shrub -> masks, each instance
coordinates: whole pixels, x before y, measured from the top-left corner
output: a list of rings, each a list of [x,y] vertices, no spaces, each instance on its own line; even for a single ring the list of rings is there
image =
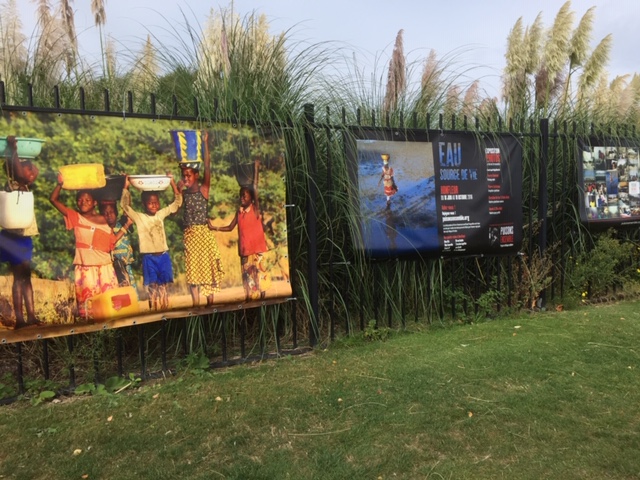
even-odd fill
[[[580,254],[576,261],[570,280],[576,292],[584,298],[598,298],[606,295],[616,288],[625,284],[629,279],[630,274],[634,271],[632,264],[633,244],[626,242],[622,242],[614,237],[614,232],[610,230],[603,234],[597,239],[593,248]]]

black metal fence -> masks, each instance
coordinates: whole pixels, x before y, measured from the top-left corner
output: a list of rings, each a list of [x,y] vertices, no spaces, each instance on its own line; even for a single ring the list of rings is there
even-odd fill
[[[565,283],[563,274],[571,243],[570,236],[577,233],[574,214],[577,210],[578,188],[576,176],[576,129],[572,133],[560,132],[557,124],[550,133],[548,120],[508,128],[500,123],[482,128],[478,121],[470,127],[465,117],[459,126],[454,116],[448,126],[441,115],[435,126],[428,116],[425,124],[431,125],[430,134],[440,133],[510,134],[520,139],[523,147],[523,190],[522,203],[525,228],[524,244],[521,254],[510,256],[481,256],[461,258],[432,258],[404,260],[399,259],[373,263],[363,259],[353,261],[357,254],[336,260],[335,245],[349,241],[349,235],[340,235],[346,214],[341,215],[330,194],[336,191],[334,171],[344,160],[343,144],[331,142],[333,137],[342,138],[346,133],[364,127],[389,131],[390,139],[399,128],[376,125],[372,114],[368,124],[362,121],[361,111],[356,113],[356,125],[334,125],[310,120],[316,132],[315,140],[322,145],[323,160],[311,167],[313,182],[324,193],[322,213],[317,213],[318,204],[310,205],[307,223],[319,222],[327,233],[323,239],[330,247],[309,254],[312,259],[316,254],[319,261],[311,263],[308,276],[325,279],[320,284],[324,306],[310,301],[315,317],[331,319],[327,327],[331,340],[342,326],[346,334],[351,328],[365,329],[372,319],[376,325],[403,326],[409,321],[456,319],[498,313],[506,308],[543,307],[547,297],[554,298],[563,294]],[[553,264],[544,288],[537,290],[532,276],[549,255],[553,255]],[[344,308],[337,316],[334,295],[349,295],[348,303],[358,307]],[[425,285],[425,277],[437,277],[438,288],[426,281],[429,288],[410,288],[408,286]],[[413,117],[412,125],[401,130],[419,130],[417,117]],[[361,271],[361,283],[349,285],[358,275],[355,270]],[[309,195],[309,203],[315,202],[314,195]],[[346,316],[355,321],[343,321]],[[339,190],[349,186],[339,185]],[[552,245],[552,253],[546,251]]]
[[[290,301],[249,310],[242,310],[134,326],[109,331],[0,346],[0,396],[7,401],[51,381],[71,391],[80,383],[101,382],[110,375],[124,376],[133,371],[142,378],[170,373],[181,364],[203,360],[212,367],[223,366],[301,352],[349,334],[371,328],[403,328],[410,323],[456,321],[496,315],[507,309],[541,308],[564,295],[567,289],[566,266],[582,228],[576,219],[579,195],[576,161],[576,138],[594,133],[594,129],[544,120],[517,125],[498,122],[492,125],[471,124],[467,118],[411,118],[407,126],[401,116],[397,126],[377,125],[373,113],[367,121],[359,110],[349,122],[346,110],[340,111],[337,123],[329,111],[324,122],[316,119],[312,105],[306,105],[302,115],[290,128],[299,130],[304,141],[288,150],[288,224],[291,280],[295,296]],[[353,244],[352,219],[344,141],[348,132],[364,126],[388,130],[416,130],[453,133],[472,132],[477,134],[508,133],[519,138],[523,146],[523,189],[522,202],[525,230],[523,250],[517,255],[455,258],[432,258],[371,262],[359,255]],[[62,109],[57,95],[54,109],[39,109],[31,102],[22,109],[102,115],[110,111],[109,97],[105,91],[104,111],[86,111],[82,101],[79,109]],[[179,116],[176,103],[167,118],[198,120],[197,102],[194,115]],[[214,118],[210,121],[239,121],[235,119]],[[149,118],[159,118],[153,107]],[[5,102],[0,87],[0,101]],[[128,109],[132,112],[131,95]]]

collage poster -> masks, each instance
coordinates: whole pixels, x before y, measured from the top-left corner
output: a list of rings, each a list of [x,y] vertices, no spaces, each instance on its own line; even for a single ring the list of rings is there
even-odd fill
[[[4,343],[76,333],[281,302],[291,296],[285,208],[285,144],[282,136],[267,128],[168,120],[16,111],[5,111],[0,118],[0,174],[3,178],[0,194],[0,340]]]
[[[522,147],[516,138],[507,135],[481,139],[471,134],[436,134],[427,141],[392,141],[376,138],[357,138],[355,150],[362,247],[369,257],[378,258],[424,256],[428,257],[515,253],[519,250],[522,240],[521,171]]]
[[[640,182],[638,175],[640,145],[620,145],[619,142],[597,140],[590,142],[586,141],[580,142],[579,155],[579,183],[582,190],[581,201],[581,220],[591,225],[611,226],[616,225],[632,225],[640,223]]]

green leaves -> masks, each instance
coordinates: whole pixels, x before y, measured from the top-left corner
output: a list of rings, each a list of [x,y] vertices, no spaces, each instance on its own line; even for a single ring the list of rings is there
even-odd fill
[[[55,392],[49,390],[45,390],[32,397],[30,401],[32,405],[36,406],[40,404],[41,403],[51,400],[56,396]]]
[[[202,351],[198,351],[196,352],[192,352],[186,357],[185,361],[187,369],[191,372],[196,374],[200,374],[210,370],[210,362],[207,356],[206,357]]]
[[[134,373],[129,373],[128,377],[115,376],[107,378],[103,384],[86,383],[80,385],[75,388],[74,393],[77,395],[106,395],[117,394],[132,386],[136,386],[141,382],[141,378],[136,376]]]

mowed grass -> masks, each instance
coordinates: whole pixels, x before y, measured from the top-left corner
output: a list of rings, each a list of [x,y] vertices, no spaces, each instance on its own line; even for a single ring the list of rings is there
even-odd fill
[[[0,408],[0,478],[43,479],[137,479],[141,478],[238,479],[441,479],[640,478],[640,303],[628,302],[561,312],[530,314],[475,324],[394,335],[385,342],[344,341],[309,355],[214,371],[189,370],[173,378],[144,384],[141,388],[112,396],[63,399],[62,403],[31,406],[27,401]]]

